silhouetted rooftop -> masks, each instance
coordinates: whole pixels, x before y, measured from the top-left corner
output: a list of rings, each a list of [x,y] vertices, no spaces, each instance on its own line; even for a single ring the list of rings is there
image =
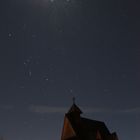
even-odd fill
[[[73,104],[69,110],[68,113],[73,113],[71,112],[75,113],[73,112],[77,113],[76,112],[80,114],[82,114],[82,112],[78,106],[74,103]]]

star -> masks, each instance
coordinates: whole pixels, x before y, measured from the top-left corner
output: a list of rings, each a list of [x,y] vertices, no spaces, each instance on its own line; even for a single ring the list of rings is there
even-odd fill
[[[47,78],[44,80],[48,81],[50,79]]]
[[[30,59],[25,60],[28,62],[30,62]]]
[[[32,75],[32,72],[30,70],[29,72],[29,77],[33,76]]]
[[[73,93],[73,91],[74,90],[70,89],[70,93]]]
[[[32,34],[32,38],[36,38],[38,36],[36,34]]]
[[[12,34],[10,33],[7,35],[10,37],[12,37]]]
[[[51,0],[49,1],[53,3],[54,1],[55,0]]]
[[[28,27],[27,26],[24,22],[23,26],[23,30],[24,30]]]
[[[22,63],[26,66],[27,66],[27,63],[26,62]]]

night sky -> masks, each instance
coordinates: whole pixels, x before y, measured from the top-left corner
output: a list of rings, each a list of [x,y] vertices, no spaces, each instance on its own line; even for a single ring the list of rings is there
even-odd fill
[[[77,104],[84,113],[82,116],[97,120],[104,121],[111,132],[116,131],[120,140],[140,140],[140,60],[140,11],[138,2],[130,0],[65,0],[2,0],[0,3],[0,136],[4,136],[4,140],[60,140],[64,115],[72,104],[72,97],[75,96]]]

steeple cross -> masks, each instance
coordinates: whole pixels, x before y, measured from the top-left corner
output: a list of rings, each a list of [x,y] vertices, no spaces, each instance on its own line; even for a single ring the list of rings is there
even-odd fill
[[[74,96],[72,99],[73,100],[73,104],[75,104],[75,100],[76,100]]]

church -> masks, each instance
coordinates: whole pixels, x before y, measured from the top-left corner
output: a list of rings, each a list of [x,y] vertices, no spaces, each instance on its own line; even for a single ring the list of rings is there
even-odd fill
[[[78,106],[74,103],[73,104],[67,113],[65,114],[63,127],[62,131],[61,140],[118,140],[117,134],[115,132],[113,133],[110,132],[106,126],[105,123],[100,121],[88,119],[88,118],[81,117],[82,112]]]

